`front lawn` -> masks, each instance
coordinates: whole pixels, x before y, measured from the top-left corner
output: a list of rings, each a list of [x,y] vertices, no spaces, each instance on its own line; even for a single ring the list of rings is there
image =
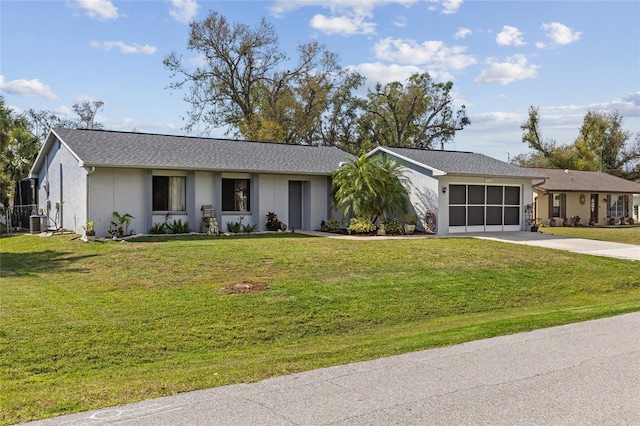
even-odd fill
[[[616,242],[631,244],[640,245],[640,226],[597,227],[591,227],[586,226],[582,227],[550,227],[540,228],[540,231],[555,235],[579,238]]]
[[[640,276],[636,262],[475,239],[447,238],[396,240],[340,240],[280,234],[271,236],[159,238],[123,243],[109,242],[85,244],[64,235],[49,238],[27,235],[0,239],[1,264],[0,359],[0,423],[9,424],[231,383],[249,382],[279,375],[538,328],[640,310]]]

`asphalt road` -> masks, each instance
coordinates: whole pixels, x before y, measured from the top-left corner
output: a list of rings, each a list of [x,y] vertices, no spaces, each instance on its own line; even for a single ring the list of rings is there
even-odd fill
[[[239,425],[616,425],[640,425],[640,312],[609,318],[477,341],[458,345],[284,376],[250,384],[232,385],[160,398],[123,406],[65,416],[32,423],[36,425]]]

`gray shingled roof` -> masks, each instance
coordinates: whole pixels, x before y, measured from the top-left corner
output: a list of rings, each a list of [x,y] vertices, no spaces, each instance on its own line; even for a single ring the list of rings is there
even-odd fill
[[[481,154],[457,151],[431,150],[424,150],[407,148],[385,147],[380,147],[381,150],[393,153],[399,156],[410,160],[415,163],[449,174],[456,175],[507,177],[538,179],[544,178],[543,174],[516,166]]]
[[[341,161],[354,157],[338,148],[279,144],[220,139],[137,133],[113,131],[66,129],[60,128],[53,130],[55,134],[71,149],[85,166],[105,167],[154,168],[192,170],[230,171],[328,175],[338,168]]]
[[[549,178],[543,183],[535,186],[547,191],[568,192],[594,192],[617,193],[631,193],[640,194],[640,184],[604,173],[592,171],[583,171],[558,169],[527,168],[528,170],[545,175]]]

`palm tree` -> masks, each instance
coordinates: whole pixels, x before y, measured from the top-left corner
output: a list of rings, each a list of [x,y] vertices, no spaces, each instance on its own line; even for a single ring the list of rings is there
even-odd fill
[[[404,213],[408,212],[407,197],[407,191],[404,185],[407,180],[403,173],[401,165],[390,159],[382,156],[367,157],[363,155],[352,161],[348,162],[333,173],[333,181],[334,189],[333,194],[336,207],[345,209],[344,213],[346,217],[352,213],[357,217],[363,217],[375,222],[379,216],[391,214],[399,211]]]
[[[14,191],[16,186],[22,179],[26,177],[38,153],[40,146],[39,140],[28,130],[26,120],[21,116],[15,117],[12,110],[5,106],[4,98],[0,95],[0,163],[2,170],[0,177],[1,188],[0,195],[0,201],[6,205],[8,198],[14,195]]]

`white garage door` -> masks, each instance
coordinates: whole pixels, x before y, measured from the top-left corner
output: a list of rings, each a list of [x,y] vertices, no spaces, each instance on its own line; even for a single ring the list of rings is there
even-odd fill
[[[516,231],[521,230],[521,187],[504,185],[449,185],[449,233],[460,232]]]

